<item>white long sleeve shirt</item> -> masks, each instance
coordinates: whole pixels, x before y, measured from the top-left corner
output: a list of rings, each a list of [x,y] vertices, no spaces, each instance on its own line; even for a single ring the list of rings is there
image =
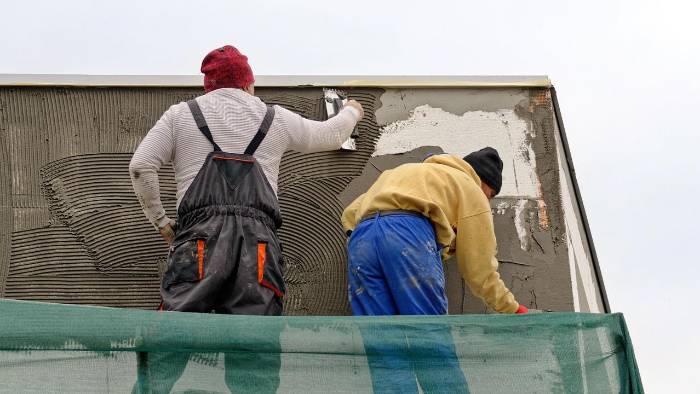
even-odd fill
[[[183,102],[170,107],[143,139],[134,154],[129,166],[133,187],[147,217],[154,226],[161,228],[172,221],[166,214],[161,202],[157,172],[164,163],[173,162],[177,188],[177,206],[204,163],[205,158],[214,148],[197,127],[187,104]],[[334,117],[325,121],[308,120],[282,107],[275,106],[275,116],[267,135],[254,155],[276,194],[280,162],[283,154],[287,149],[307,153],[339,149],[342,144],[350,135],[360,116],[359,111],[351,107],[345,107]],[[266,112],[266,105],[258,98],[239,89],[221,88],[196,98],[215,141],[225,152],[243,153],[257,131]]]

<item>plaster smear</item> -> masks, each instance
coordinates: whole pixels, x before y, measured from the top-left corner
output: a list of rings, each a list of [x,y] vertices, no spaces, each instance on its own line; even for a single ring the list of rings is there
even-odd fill
[[[514,110],[504,109],[493,112],[469,111],[460,116],[429,105],[422,105],[415,108],[408,119],[391,123],[384,127],[372,156],[403,153],[425,145],[439,146],[447,153],[463,156],[469,153],[487,146],[497,149],[504,162],[502,191],[498,196],[511,197],[539,198],[539,182],[536,174],[535,155],[530,142],[530,135],[526,121],[517,116]]]
[[[509,211],[512,211],[512,215],[513,225],[515,229],[521,250],[527,252],[531,251],[531,245],[530,241],[532,232],[531,224],[530,224],[533,214],[531,207],[537,202],[531,200],[523,199],[519,199],[513,200],[500,201],[492,211],[493,215],[503,215],[510,214]],[[498,242],[502,242],[501,238]]]
[[[524,217],[526,213],[525,209],[528,201],[523,199],[524,200],[519,200],[515,206],[515,212],[514,223],[520,242],[521,249],[525,251],[529,250],[529,235],[527,230],[525,226],[525,219]]]

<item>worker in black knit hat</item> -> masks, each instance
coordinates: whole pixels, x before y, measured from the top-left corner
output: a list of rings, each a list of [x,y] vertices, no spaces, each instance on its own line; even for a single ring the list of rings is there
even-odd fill
[[[471,153],[463,158],[474,170],[480,178],[482,183],[481,187],[488,199],[490,199],[499,194],[502,186],[502,177],[503,163],[496,149],[490,147],[486,147],[478,151]],[[486,191],[484,186],[487,186]]]
[[[472,292],[496,311],[504,313],[526,313],[527,308],[519,304],[501,279],[497,270],[496,241],[489,201],[501,191],[503,163],[495,148],[487,147],[463,157],[444,154],[431,156],[421,163],[405,164],[383,173],[372,186],[345,209],[342,220],[346,232],[351,235],[348,243],[349,297],[355,315],[387,315],[391,314],[430,315],[447,314],[447,305],[441,259],[456,254],[459,270]],[[406,281],[412,282],[414,286],[405,286]]]
[[[462,158],[448,154],[430,156],[421,163],[405,164],[382,173],[373,185],[346,208],[342,217],[343,226],[350,237],[348,244],[348,293],[353,315],[447,315],[447,301],[442,260],[456,253],[459,271],[472,292],[498,313],[527,313],[528,309],[517,302],[500,277],[496,257],[496,240],[489,201],[501,190],[503,163],[495,149],[487,147]],[[409,361],[384,351],[385,345],[374,341],[372,334],[364,338],[374,392],[417,392],[416,384],[443,392],[469,392],[466,379],[460,369],[449,330],[435,328],[424,338],[407,338],[407,342],[432,343],[429,357],[442,361],[445,372],[439,382],[428,382],[404,367]]]

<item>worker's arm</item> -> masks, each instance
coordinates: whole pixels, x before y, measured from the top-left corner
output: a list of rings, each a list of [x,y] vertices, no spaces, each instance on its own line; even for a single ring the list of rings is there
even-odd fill
[[[304,118],[299,115],[280,107],[279,112],[289,134],[289,149],[304,153],[308,153],[333,150],[339,149],[343,143],[350,135],[357,122],[363,117],[363,111],[361,105],[352,99],[342,109],[337,115],[325,121],[315,121]]]
[[[357,224],[357,211],[364,196],[364,193],[355,199],[352,203],[347,206],[343,212],[341,220],[345,232],[347,233],[354,230]]]
[[[502,280],[497,270],[498,262],[495,256],[496,252],[496,242],[491,211],[489,209],[478,214],[460,219],[457,226],[456,253],[459,270],[465,281],[474,295],[480,298],[493,309],[502,313],[523,313],[527,311],[520,306]]]
[[[167,217],[160,198],[158,171],[163,164],[172,161],[173,144],[172,124],[167,110],[153,128],[149,131],[136,150],[133,156],[129,167],[133,188],[148,220],[159,230],[167,243],[172,236],[172,227],[174,221]]]

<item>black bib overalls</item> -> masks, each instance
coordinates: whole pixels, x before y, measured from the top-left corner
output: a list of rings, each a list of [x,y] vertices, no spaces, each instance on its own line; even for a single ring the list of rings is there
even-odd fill
[[[283,262],[280,245],[276,232],[282,223],[277,199],[259,164],[252,155],[264,138],[274,118],[274,108],[269,106],[259,130],[243,154],[223,152],[215,142],[198,105],[195,100],[187,102],[198,127],[214,147],[180,203],[175,236],[168,257],[168,266],[161,285],[162,310],[208,313],[212,311],[227,314],[282,315],[282,299],[285,289],[282,277]],[[274,393],[279,385],[280,349],[266,352],[252,352],[242,351],[225,353],[225,381],[231,392],[240,392],[255,386],[255,393]],[[189,352],[139,352],[137,360],[137,380],[132,393],[169,393],[184,371],[190,357]],[[267,332],[267,336],[278,337],[280,332]]]
[[[172,243],[161,288],[164,310],[192,312],[263,315],[280,315],[282,311],[282,300],[285,290],[282,275],[283,262],[280,245],[276,231],[282,225],[277,198],[253,154],[264,138],[274,118],[274,107],[269,106],[257,133],[243,154],[223,152],[215,142],[196,100],[190,100],[188,104],[198,127],[214,147],[180,203],[175,236]]]

